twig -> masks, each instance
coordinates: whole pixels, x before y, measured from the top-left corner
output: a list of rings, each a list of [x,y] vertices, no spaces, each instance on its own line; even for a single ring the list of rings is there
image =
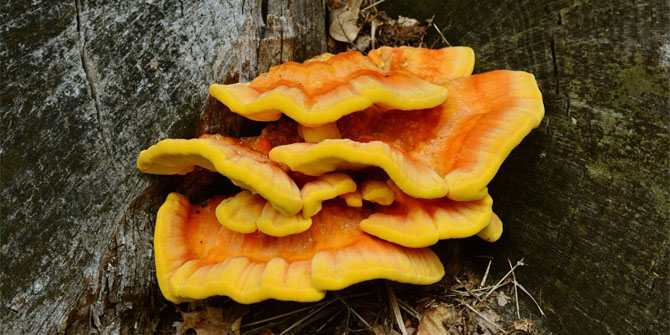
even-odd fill
[[[485,283],[487,279],[490,269],[490,267],[492,263],[492,259],[490,259],[486,269],[485,273],[479,286],[481,288],[485,286]]]
[[[508,258],[507,260],[512,272],[513,281],[514,285],[514,290],[516,306],[517,318],[518,319],[520,320],[520,311],[519,306],[518,293],[517,289],[518,283],[516,279],[513,267],[510,260]]]
[[[441,31],[434,22],[433,25],[432,23],[433,27],[437,30],[438,33],[441,37],[443,41],[447,46],[451,46],[451,45],[445,37]]]
[[[421,318],[421,315],[415,310],[410,306],[408,304],[401,300],[398,300],[398,301],[400,308],[401,308],[414,317],[418,320],[422,319]]]
[[[337,312],[335,313],[319,327],[316,331],[316,333],[320,332],[322,329],[336,317],[346,309],[343,309],[345,308],[341,309]]]
[[[368,322],[357,313],[347,302],[338,296],[337,296],[340,302],[341,301],[350,311],[350,312],[354,314],[369,330],[371,327]]]
[[[339,299],[335,298],[330,300],[322,302],[309,306],[294,310],[289,312],[274,316],[264,319],[248,323],[241,326],[242,328],[249,327],[260,324],[272,321],[276,319],[280,319],[293,314],[299,313],[303,311],[312,309],[316,307],[319,307],[325,304],[329,304]],[[360,293],[356,294],[348,295],[342,298],[351,298],[365,296],[371,294],[368,292]]]
[[[372,49],[375,49],[376,45],[376,41],[375,39],[377,26],[378,24],[376,19],[373,19],[371,23],[371,33],[370,31],[371,37],[371,43]]]
[[[456,277],[454,277],[455,280],[462,286],[463,286],[469,295],[475,298],[480,302],[484,301],[479,297],[479,296],[475,294],[465,285]]]
[[[498,325],[479,312],[468,304],[464,302],[461,303],[484,320],[490,324],[499,331],[505,334],[509,333],[507,332]]]
[[[389,298],[390,302],[395,318],[400,330],[403,335],[408,335],[408,333],[405,327],[400,310],[399,309],[397,300],[395,296],[395,294],[391,285],[387,280],[386,282],[387,287],[389,294]]]
[[[328,301],[330,302],[326,303],[320,307],[315,310],[314,311],[290,326],[280,333],[279,335],[281,335],[285,334],[306,320],[310,318],[317,313],[323,309],[331,303],[332,303],[332,301]]]
[[[370,5],[360,10],[362,12],[372,8],[386,1],[387,0],[381,0],[377,1]]]
[[[537,302],[534,298],[522,285],[517,283],[518,287],[525,293],[530,297],[535,304],[539,310],[542,316],[543,316],[547,317]]]
[[[484,299],[488,298],[489,295],[495,291],[498,287],[502,286],[501,284],[512,272],[516,267],[520,266],[525,265],[523,262],[524,259],[523,258],[515,264],[510,271],[497,282],[484,297]]]

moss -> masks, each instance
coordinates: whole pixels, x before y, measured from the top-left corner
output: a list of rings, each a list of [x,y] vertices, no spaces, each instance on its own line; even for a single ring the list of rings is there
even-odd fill
[[[658,76],[651,72],[644,65],[636,65],[631,67],[619,70],[618,69],[617,77],[622,87],[628,94],[639,97],[644,93],[649,93],[663,97],[668,97],[668,92],[667,87],[664,87],[663,84],[653,81],[654,79],[658,80]],[[627,99],[630,97],[624,97]]]

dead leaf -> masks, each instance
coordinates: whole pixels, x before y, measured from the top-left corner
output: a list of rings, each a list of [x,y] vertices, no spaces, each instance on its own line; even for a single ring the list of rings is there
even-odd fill
[[[443,334],[447,333],[447,329],[445,329],[444,324],[450,325],[456,323],[457,317],[457,313],[452,306],[442,303],[424,313],[419,323],[417,335],[422,335]]]
[[[149,67],[154,70],[157,70],[158,69],[158,65],[159,65],[158,61],[154,59],[155,60],[153,60],[149,63]]]
[[[190,329],[196,332],[197,335],[215,335],[220,334],[239,335],[242,318],[242,315],[233,320],[231,315],[223,309],[215,307],[205,306],[205,308],[191,312],[182,312],[183,322],[181,326],[181,334],[185,334]]]
[[[499,315],[489,308],[485,310],[479,312],[483,317],[478,316],[480,315],[475,315],[479,327],[483,332],[483,334],[496,334],[498,331],[498,329],[502,329],[502,327],[499,323],[500,319]],[[494,324],[490,323],[493,322]]]
[[[402,335],[393,329],[390,329],[390,330],[382,325],[378,324],[371,328],[372,333],[375,335]]]
[[[533,322],[527,319],[523,319],[521,320],[515,320],[514,323],[514,329],[532,333],[534,332],[534,327]]]
[[[397,23],[402,27],[410,27],[414,26],[419,25],[419,21],[413,18],[406,17],[402,16],[399,16]]]
[[[371,39],[369,35],[362,35],[357,38],[354,43],[355,47],[354,49],[363,51],[368,49],[369,48],[371,43]]]
[[[509,303],[510,299],[505,293],[501,291],[497,296],[496,299],[498,306],[503,307],[507,304]]]
[[[353,43],[356,39],[361,28],[358,24],[358,17],[362,0],[347,0],[347,4],[343,7],[331,10],[329,13],[329,33],[331,37],[337,41]]]

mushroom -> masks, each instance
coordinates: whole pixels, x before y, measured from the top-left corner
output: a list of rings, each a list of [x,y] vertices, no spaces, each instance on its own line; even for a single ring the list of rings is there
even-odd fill
[[[233,231],[241,233],[251,233],[257,230],[271,236],[280,237],[303,232],[310,228],[312,224],[311,217],[317,214],[322,208],[322,202],[356,190],[356,184],[348,175],[340,173],[333,173],[322,176],[315,180],[305,183],[301,189],[301,193],[304,205],[301,213],[289,216],[284,215],[273,208],[268,201],[258,195],[254,195],[248,191],[243,191],[220,202],[216,209],[216,217],[223,226]]]
[[[310,142],[317,143],[322,141],[326,139],[336,139],[341,138],[340,132],[335,123],[328,123],[321,126],[315,127],[307,127],[299,124],[297,129],[299,134],[304,140],[306,142]]]
[[[492,212],[492,201],[486,187],[510,151],[541,121],[545,110],[534,76],[524,72],[496,71],[471,76],[475,57],[471,49],[461,47],[432,50],[406,47],[396,48],[381,47],[365,56],[357,52],[320,55],[301,64],[291,62],[276,66],[249,83],[211,86],[209,93],[235,112],[253,120],[272,121],[256,138],[233,139],[211,134],[193,140],[164,140],[141,153],[137,160],[140,171],[159,174],[185,174],[199,166],[225,175],[244,190],[231,197],[219,196],[195,206],[181,194],[171,193],[158,212],[154,242],[159,287],[166,298],[174,303],[224,294],[241,303],[252,303],[268,299],[308,301],[322,300],[326,290],[337,290],[359,282],[379,278],[417,284],[431,284],[441,279],[445,270],[436,255],[427,247],[442,239],[476,236],[493,243],[502,233],[502,220]],[[282,113],[296,121],[281,118]]]
[[[293,180],[275,163],[269,160],[266,155],[250,148],[239,140],[218,135],[204,135],[197,139],[167,139],[161,141],[140,153],[137,162],[138,169],[143,172],[162,175],[175,174],[185,174],[192,171],[196,165],[212,171],[218,172],[227,177],[236,185],[261,195],[270,202],[275,209],[288,216],[294,215],[301,210],[303,203],[299,189]]]
[[[341,169],[359,169],[371,166],[382,168],[398,187],[408,195],[419,198],[440,198],[446,196],[454,200],[467,201],[482,199],[487,193],[487,185],[511,150],[534,128],[539,125],[544,113],[541,94],[532,75],[524,72],[494,71],[469,77],[447,80],[441,84],[449,90],[450,94],[446,101],[438,107],[424,110],[408,111],[390,111],[374,108],[347,116],[336,123],[343,139],[328,139],[318,143],[296,143],[274,147],[269,153],[270,159],[287,166],[292,170],[315,176]]]
[[[469,237],[477,234],[491,223],[492,209],[492,198],[487,195],[479,200],[463,202],[445,198],[429,200],[425,199],[416,199],[405,194],[390,181],[387,186],[394,192],[395,202],[389,206],[376,206],[371,215],[359,223],[360,227],[364,232],[380,238],[403,246],[416,248],[430,246],[442,239],[461,238]]]
[[[410,110],[430,108],[441,104],[447,98],[448,90],[421,78],[423,76],[432,80],[471,74],[475,56],[470,48],[451,48],[447,51],[435,52],[424,49],[405,48],[399,53],[390,52],[386,49],[380,49],[374,53],[374,60],[354,51],[335,55],[325,54],[303,63],[288,62],[272,68],[249,83],[239,83],[227,85],[212,84],[209,90],[210,94],[234,112],[256,121],[274,121],[279,119],[282,112],[305,127],[314,127],[333,122],[345,115],[363,110],[373,105],[381,106],[387,109]],[[402,67],[398,60],[407,66]],[[389,63],[384,62],[390,57]]]
[[[324,175],[313,181],[307,183],[302,187],[301,192],[304,203],[302,214],[306,219],[313,216],[321,210],[323,201],[335,198],[340,195],[356,191],[357,186],[351,177],[343,173],[332,173]]]
[[[346,206],[342,200],[333,200],[325,203],[322,210],[312,218],[313,226],[303,233],[282,237],[272,237],[261,233],[243,234],[230,231],[219,223],[214,213],[223,197],[213,198],[200,205],[192,205],[185,196],[172,192],[158,211],[154,240],[156,272],[161,293],[169,300],[176,303],[218,295],[228,296],[237,302],[249,304],[267,299],[289,300],[305,302],[321,300],[327,290],[337,290],[362,281],[379,278],[414,284],[430,284],[438,281],[444,276],[444,269],[437,256],[428,248],[407,248],[375,238],[362,232],[358,227],[358,222],[368,214],[366,208],[354,208]]]
[[[344,199],[347,205],[351,207],[361,207],[363,204],[363,199],[361,194],[358,190],[353,192],[341,194],[340,197]]]
[[[477,233],[477,236],[489,242],[494,242],[498,240],[502,234],[503,228],[502,222],[498,216],[494,212],[492,215],[490,224],[483,229]]]
[[[258,195],[254,195],[245,190],[231,197],[224,199],[216,208],[215,214],[218,221],[226,228],[239,233],[251,233],[257,230],[271,236],[275,236],[280,237],[300,233],[310,228],[312,223],[310,218],[305,218],[299,214],[288,216],[281,213],[272,207],[270,202]]]
[[[361,193],[362,199],[382,205],[386,206],[392,204],[394,200],[394,193],[392,189],[385,183],[377,180],[367,180],[362,183],[361,189]]]
[[[403,46],[398,48],[387,47],[383,47],[373,50],[368,53],[369,59],[384,71],[392,71],[405,70],[411,72],[421,78],[429,81],[433,83],[437,83],[443,80],[467,76],[471,75],[474,68],[475,58],[474,51],[468,47],[450,47],[439,49],[432,49],[416,48]]]

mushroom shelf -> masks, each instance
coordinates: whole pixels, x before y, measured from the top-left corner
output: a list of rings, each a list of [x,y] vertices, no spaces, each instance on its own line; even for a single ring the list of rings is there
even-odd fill
[[[226,295],[241,303],[252,303],[268,299],[303,301],[316,301],[323,298],[326,290],[337,290],[365,280],[381,278],[407,283],[420,284],[430,284],[439,281],[444,275],[443,267],[437,256],[428,248],[408,248],[378,239],[362,232],[357,226],[369,209],[348,207],[342,200],[328,202],[319,213],[312,218],[312,227],[305,232],[285,237],[272,237],[261,233],[245,234],[233,232],[219,224],[215,215],[215,209],[224,198],[220,197],[212,199],[201,205],[193,205],[182,195],[172,192],[158,211],[154,240],[155,254],[159,287],[166,298],[175,303],[219,295]]]
[[[468,47],[453,47],[436,50],[382,47],[363,55],[357,52],[320,55],[301,64],[292,62],[278,65],[250,82],[227,85],[212,84],[210,94],[232,111],[250,119],[268,122],[259,136],[236,139],[209,134],[197,139],[166,139],[141,152],[136,163],[142,172],[158,174],[186,174],[198,166],[225,176],[242,189],[236,194],[221,195],[195,206],[184,196],[172,192],[158,213],[154,242],[158,280],[163,295],[173,303],[224,294],[241,303],[251,303],[267,299],[311,301],[322,299],[326,290],[336,290],[368,279],[383,278],[407,283],[430,284],[440,280],[445,273],[438,257],[427,248],[440,240],[477,236],[492,243],[502,235],[502,221],[493,211],[493,201],[486,187],[510,152],[543,119],[544,109],[541,93],[531,73],[501,70],[472,75],[475,53]]]

